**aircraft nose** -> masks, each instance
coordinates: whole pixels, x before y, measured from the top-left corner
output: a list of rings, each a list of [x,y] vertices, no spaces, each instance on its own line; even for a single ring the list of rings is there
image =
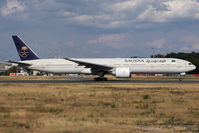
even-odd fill
[[[194,71],[196,68],[196,66],[194,64],[192,68],[193,68]]]

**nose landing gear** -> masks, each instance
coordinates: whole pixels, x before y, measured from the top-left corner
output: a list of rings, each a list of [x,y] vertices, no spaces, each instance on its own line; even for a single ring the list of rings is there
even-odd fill
[[[179,81],[183,81],[182,75],[183,76],[187,75],[185,74],[187,73],[181,73],[179,74],[180,78],[179,76]]]
[[[180,76],[179,81],[183,81],[183,78],[181,77]]]

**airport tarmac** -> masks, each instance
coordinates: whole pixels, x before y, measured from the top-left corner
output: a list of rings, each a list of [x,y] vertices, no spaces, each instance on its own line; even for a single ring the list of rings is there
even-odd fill
[[[5,80],[0,81],[0,83],[161,83],[165,84],[172,83],[182,83],[189,84],[193,83],[198,84],[199,82],[199,80],[185,80],[181,81],[177,80],[116,80],[100,81],[95,81],[91,79],[78,79],[74,80]]]

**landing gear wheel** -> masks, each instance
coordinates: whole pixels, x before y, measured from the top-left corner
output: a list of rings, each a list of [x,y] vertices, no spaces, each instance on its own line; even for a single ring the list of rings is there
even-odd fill
[[[102,81],[107,81],[107,78],[102,78]]]
[[[183,81],[183,77],[182,79],[180,76],[179,81]]]
[[[94,81],[107,81],[107,78],[97,77],[98,78],[94,78]]]

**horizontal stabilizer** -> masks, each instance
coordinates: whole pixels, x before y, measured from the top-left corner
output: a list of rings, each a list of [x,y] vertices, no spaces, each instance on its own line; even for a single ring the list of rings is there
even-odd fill
[[[10,63],[18,64],[20,66],[31,66],[32,64],[25,63],[21,62],[8,60],[7,62]]]

